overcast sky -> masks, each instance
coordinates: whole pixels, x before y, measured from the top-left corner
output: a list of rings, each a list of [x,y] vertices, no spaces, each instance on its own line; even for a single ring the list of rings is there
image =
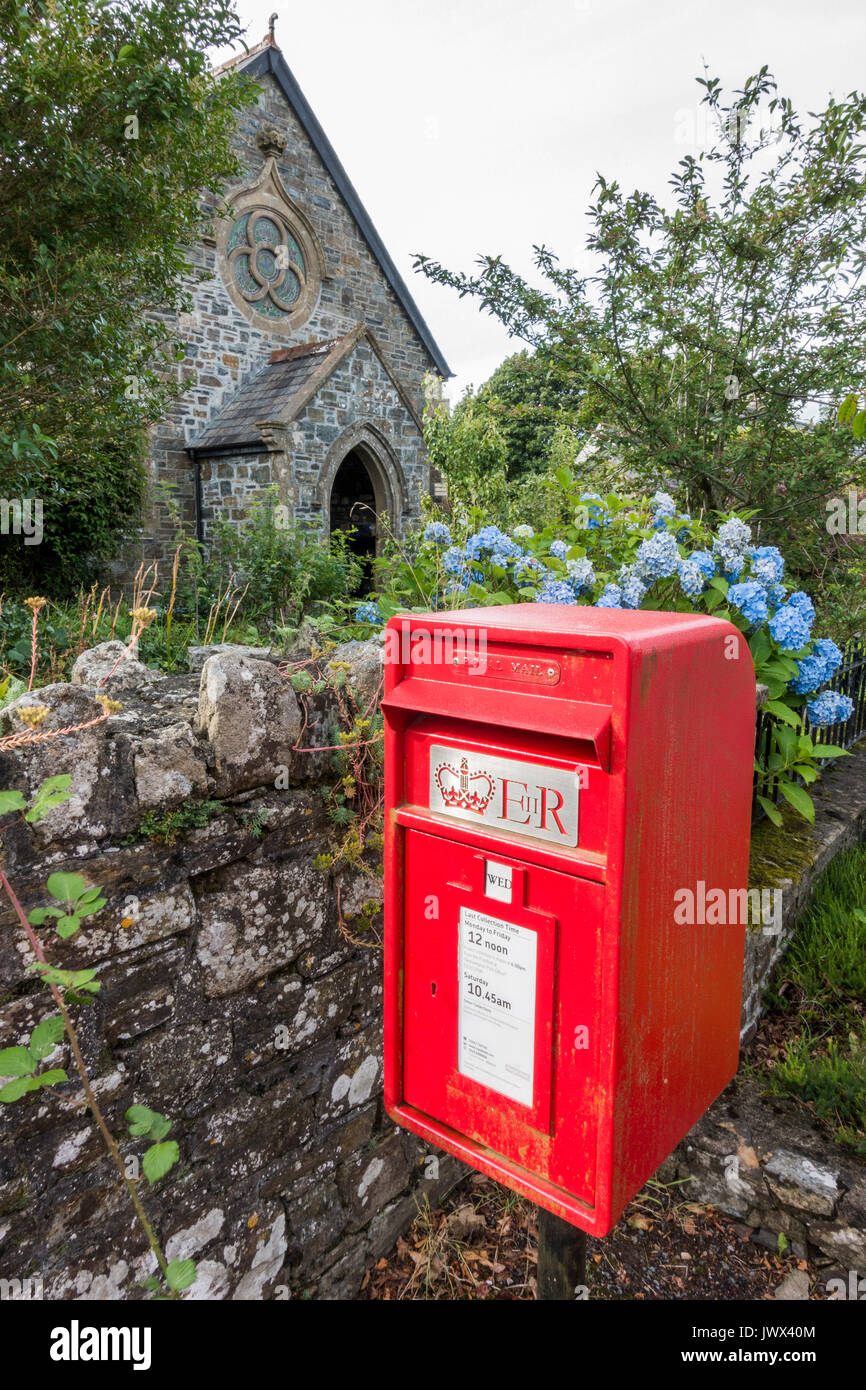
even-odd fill
[[[671,0],[486,0],[331,0],[306,6],[284,0],[238,0],[249,45],[263,38],[271,11],[278,10],[277,41],[456,375],[447,392],[455,400],[468,384],[479,385],[508,353],[521,347],[473,303],[429,282],[412,270],[412,253],[422,251],[454,269],[470,270],[478,253],[499,254],[520,270],[530,271],[532,245],[544,241],[568,264],[583,263],[586,217],[595,173],[665,196],[668,176],[702,131],[696,78],[707,67],[727,87],[737,87],[766,62],[797,110],[822,108],[830,91],[840,97],[865,82],[866,6],[862,0],[784,0],[675,3]]]

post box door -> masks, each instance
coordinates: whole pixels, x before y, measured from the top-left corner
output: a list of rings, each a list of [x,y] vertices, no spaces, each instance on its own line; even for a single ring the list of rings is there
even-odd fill
[[[600,1000],[599,973],[603,886],[522,861],[506,853],[493,855],[438,835],[409,829],[406,836],[403,1091],[407,1104],[592,1202],[595,1182]]]

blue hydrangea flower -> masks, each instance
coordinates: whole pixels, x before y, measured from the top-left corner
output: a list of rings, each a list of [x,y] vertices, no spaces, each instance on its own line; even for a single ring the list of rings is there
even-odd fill
[[[523,548],[507,537],[503,537],[495,546],[490,557],[492,562],[506,569],[509,559],[519,559],[524,553]]]
[[[827,679],[831,678],[841,666],[844,660],[843,653],[835,642],[830,639],[817,639],[813,645],[813,654],[818,655],[824,663]]]
[[[721,552],[719,556],[721,564],[721,573],[730,583],[739,578],[746,565],[746,556],[730,552]]]
[[[651,500],[651,505],[656,515],[664,514],[670,517],[674,517],[677,512],[677,507],[673,498],[667,493],[660,491],[656,491]]]
[[[675,538],[667,532],[660,532],[642,541],[637,553],[634,569],[643,581],[648,583],[657,578],[667,578],[676,573],[681,558]]]
[[[826,679],[824,663],[820,656],[813,653],[797,661],[798,673],[790,682],[790,689],[797,694],[807,694],[815,691],[824,684]]]
[[[811,599],[804,591],[795,591],[789,598],[788,603],[801,611],[805,621],[811,625],[815,617],[815,609]]]
[[[594,606],[599,607],[617,609],[622,607],[622,593],[618,585],[608,583]]]
[[[647,593],[647,586],[637,574],[632,574],[621,583],[622,607],[630,609],[638,609]]]
[[[766,590],[769,603],[775,608],[780,607],[785,601],[788,590],[782,583],[772,583],[766,586]]]
[[[830,680],[843,662],[843,655],[836,643],[829,639],[817,639],[813,645],[811,653],[797,662],[798,673],[790,683],[791,690],[799,694],[811,693]]]
[[[491,552],[499,542],[508,539],[494,524],[483,528],[468,538],[465,548],[465,552],[468,559],[475,560],[481,559],[486,552]]]
[[[716,563],[712,554],[706,550],[698,550],[693,552],[688,558],[690,562],[698,566],[704,576],[708,579],[714,576],[716,572]]]
[[[437,521],[431,521],[426,527],[423,534],[423,538],[425,542],[446,546],[451,544],[451,536],[449,528],[444,523]]]
[[[847,721],[853,712],[854,706],[850,697],[839,692],[831,690],[825,690],[815,699],[807,703],[806,710],[809,719],[813,726],[823,727]]]
[[[676,504],[669,494],[657,491],[651,500],[652,511],[651,522],[652,527],[657,530],[665,529],[667,521],[674,518],[677,514]]]
[[[461,593],[468,589],[470,581],[470,577],[468,572],[463,572],[459,577],[449,580],[445,587],[444,591],[446,595],[452,595]]]
[[[738,518],[734,517],[721,525],[714,540],[714,549],[726,547],[739,553],[744,552],[751,540],[751,528]]]
[[[713,552],[718,558],[722,573],[729,578],[736,578],[742,573],[751,536],[751,528],[737,518],[732,518],[721,525],[713,541]]]
[[[810,622],[803,616],[803,609],[789,603],[778,609],[769,622],[769,630],[772,637],[785,651],[800,651],[810,641]]]
[[[751,556],[751,572],[754,579],[766,586],[777,584],[781,580],[784,569],[785,561],[777,547],[771,546],[762,546],[754,549]]]
[[[514,569],[514,578],[518,587],[538,584],[548,577],[549,573],[546,566],[536,558],[529,556],[525,556],[516,563]]]
[[[598,529],[606,520],[606,506],[601,496],[595,493],[584,493],[579,499],[583,509],[587,515],[587,528],[592,529]]]
[[[451,545],[444,553],[442,559],[442,566],[446,573],[457,575],[461,573],[465,566],[465,558],[464,553],[461,547],[456,545]]]
[[[513,537],[516,541],[525,542],[531,540],[534,535],[534,529],[529,525],[525,524],[521,524],[513,528]]]
[[[368,601],[360,604],[356,609],[355,614],[355,621],[372,624],[380,623],[382,619],[377,603],[372,601]]]
[[[767,596],[762,586],[754,580],[734,585],[729,588],[727,597],[729,603],[740,610],[751,625],[757,625],[765,621],[768,616]]]
[[[576,594],[586,591],[591,590],[595,583],[595,575],[592,562],[586,557],[579,559],[566,560],[566,567],[569,578]]]
[[[575,605],[576,597],[572,587],[569,583],[552,579],[547,579],[538,591],[537,601],[543,603]]]
[[[550,555],[559,560],[565,561],[567,553],[568,547],[564,541],[559,540],[555,540],[550,544],[549,551]]]
[[[694,559],[694,558],[681,560],[678,570],[678,574],[681,588],[684,594],[691,599],[697,598],[703,591],[706,580],[704,572]]]

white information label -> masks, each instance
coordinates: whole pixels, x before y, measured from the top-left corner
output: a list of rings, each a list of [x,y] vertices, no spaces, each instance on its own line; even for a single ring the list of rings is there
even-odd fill
[[[508,903],[512,902],[513,880],[512,867],[492,860],[485,860],[485,880],[484,891],[486,896],[499,901]]]
[[[534,1051],[536,994],[537,933],[472,909],[461,907],[459,923],[459,1027],[458,1072],[528,1107],[533,1104]]]

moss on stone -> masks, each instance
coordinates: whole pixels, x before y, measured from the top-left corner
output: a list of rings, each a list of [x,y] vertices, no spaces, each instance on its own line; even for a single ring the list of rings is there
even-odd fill
[[[751,838],[749,876],[749,887],[779,887],[784,879],[789,879],[796,883],[813,862],[815,847],[812,828],[792,807],[780,807],[783,824],[777,827],[767,818],[753,827]]]

